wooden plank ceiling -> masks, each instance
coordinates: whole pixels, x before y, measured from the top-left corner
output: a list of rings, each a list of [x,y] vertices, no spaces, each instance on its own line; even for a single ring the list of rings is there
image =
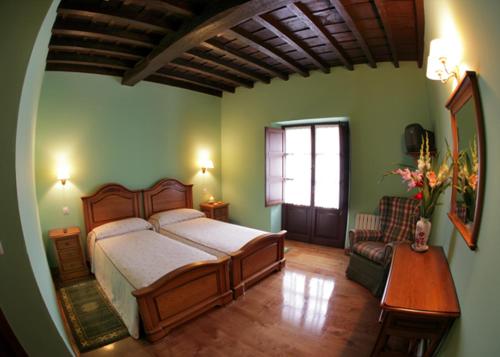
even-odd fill
[[[366,64],[375,69],[377,63],[391,61],[397,68],[400,61],[416,61],[419,67],[422,65],[424,33],[423,0],[249,0],[62,0],[52,32],[46,69],[52,71],[84,72],[120,76],[123,84],[134,85],[142,80],[180,87],[219,96],[224,92],[232,92],[239,86],[252,88],[255,82],[269,83],[275,77],[286,80],[294,73],[306,77],[315,69],[329,74],[331,67],[341,66],[353,71],[356,64]]]

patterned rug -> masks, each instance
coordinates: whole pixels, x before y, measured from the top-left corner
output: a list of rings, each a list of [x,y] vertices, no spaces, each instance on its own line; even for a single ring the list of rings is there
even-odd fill
[[[60,290],[62,305],[77,345],[81,352],[85,352],[111,343],[129,336],[127,329],[101,289],[96,280],[91,280],[75,284],[61,289]]]

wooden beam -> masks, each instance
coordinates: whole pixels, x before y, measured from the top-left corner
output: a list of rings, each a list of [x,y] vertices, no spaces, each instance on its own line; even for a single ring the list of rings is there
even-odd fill
[[[305,77],[307,77],[309,74],[307,70],[286,55],[277,50],[273,47],[260,40],[254,35],[242,29],[238,28],[234,28],[226,31],[225,32],[229,34],[233,37],[246,44],[255,48],[261,52],[281,63],[293,71],[298,73]]]
[[[148,31],[158,33],[163,35],[171,31],[170,29],[149,23],[132,19],[125,17],[90,11],[76,9],[58,8],[57,13],[63,16],[76,17],[88,17],[95,21],[101,21],[107,23],[117,23],[125,25],[131,27],[140,29],[144,31]]]
[[[71,53],[81,53],[93,55],[106,56],[119,58],[138,61],[144,57],[138,55],[121,52],[115,52],[117,51],[99,49],[88,47],[79,46],[57,45],[53,45],[49,44],[49,50],[56,51]]]
[[[122,76],[125,70],[121,69],[116,69],[99,67],[93,66],[88,63],[82,65],[78,64],[58,63],[47,63],[45,70],[48,71],[54,71],[75,72],[108,75],[120,77]]]
[[[224,68],[239,75],[249,78],[254,81],[260,81],[266,83],[270,83],[270,78],[254,72],[242,68],[234,63],[218,57],[206,52],[197,49],[193,49],[188,52],[188,54],[203,60]]]
[[[113,69],[124,70],[131,68],[131,65],[126,62],[115,59],[104,57],[85,55],[76,54],[68,53],[57,53],[49,52],[47,59],[47,63],[60,64],[69,64],[107,68]]]
[[[354,70],[353,64],[348,55],[340,44],[326,28],[322,23],[320,19],[313,14],[303,3],[297,2],[296,3],[288,5],[288,9],[296,16],[308,26],[323,42],[331,44],[334,50],[346,68],[350,70]]]
[[[392,61],[395,67],[399,69],[399,62],[397,50],[394,39],[388,14],[385,7],[386,3],[384,0],[375,0],[375,5],[381,19],[389,46],[391,53]]]
[[[288,74],[280,71],[263,61],[246,54],[238,51],[228,46],[223,44],[219,41],[215,39],[210,39],[203,43],[203,45],[211,49],[219,51],[227,55],[237,59],[244,62],[249,65],[257,68],[270,74],[270,75],[278,77],[284,80],[288,80]]]
[[[181,80],[198,85],[201,85],[205,87],[214,89],[220,91],[224,91],[234,93],[235,87],[227,85],[223,83],[217,82],[209,79],[196,76],[189,73],[183,73],[178,71],[162,69],[154,74],[167,78]]]
[[[168,1],[152,0],[124,0],[123,2],[125,5],[130,3],[139,5],[144,7],[158,10],[184,17],[193,17],[193,12],[186,7],[181,6],[170,3]]]
[[[115,76],[116,77],[122,77],[125,71],[124,70],[109,68],[97,67],[87,62],[82,65],[77,63],[73,64],[63,63],[47,63],[46,67],[46,71],[54,71],[75,72],[95,74]],[[170,79],[160,75],[152,75],[144,80],[147,81],[181,88],[220,97],[222,96],[222,91],[209,88],[180,80]]]
[[[290,45],[290,46],[303,55],[317,67],[325,73],[330,73],[329,65],[322,60],[314,51],[310,49],[306,43],[296,36],[291,31],[287,29],[276,20],[268,15],[261,15],[252,19],[272,32],[282,40]]]
[[[197,64],[182,58],[178,58],[170,63],[179,67],[198,73],[211,76],[232,83],[237,86],[243,86],[249,88],[253,88],[253,82],[243,79],[226,72],[224,72],[214,68],[211,68]]]
[[[128,45],[152,49],[156,46],[150,42],[146,41],[146,39],[141,39],[136,35],[132,38],[124,34],[120,31],[109,33],[96,30],[91,28],[81,27],[74,28],[70,27],[64,28],[58,27],[52,28],[52,34],[57,35],[74,37],[81,38],[90,38],[102,41],[106,41],[114,43],[118,42]]]
[[[236,26],[247,19],[273,10],[287,5],[294,0],[250,0],[240,5],[233,7],[214,16],[195,28],[188,27],[181,31],[179,37],[173,41],[167,36],[152,52],[148,57],[141,61],[131,70],[126,73],[123,79],[122,83],[128,85],[133,85],[162,67],[167,63],[180,56],[187,51],[207,40],[215,36],[229,28]]]
[[[366,41],[361,33],[357,27],[350,14],[344,6],[341,0],[329,0],[331,4],[332,4],[343,19],[345,23],[350,30],[353,34],[360,46],[369,64],[372,68],[376,68],[377,66],[373,56],[368,46]]]
[[[147,77],[143,80],[147,81],[172,86],[186,89],[220,97],[222,97],[222,91],[198,85],[188,82],[171,78],[168,78],[164,76],[159,75],[155,73],[155,74]]]
[[[57,51],[72,52],[80,52],[88,54],[94,54],[103,56],[107,56],[137,61],[145,56],[144,51],[132,50],[131,48],[92,40],[81,40],[72,38],[58,37],[54,37],[50,40],[49,49]]]
[[[423,64],[424,46],[425,19],[424,10],[424,0],[415,0],[416,27],[417,37],[417,63],[419,68],[421,68]]]

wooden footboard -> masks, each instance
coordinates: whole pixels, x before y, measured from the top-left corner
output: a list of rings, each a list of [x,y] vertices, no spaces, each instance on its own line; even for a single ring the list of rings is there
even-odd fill
[[[231,278],[231,285],[233,289],[234,299],[244,294],[245,289],[272,273],[272,272],[281,270],[285,266],[284,251],[284,239],[287,231],[280,231],[279,233],[262,235],[248,243],[237,252],[231,254],[232,263]]]
[[[225,257],[214,261],[199,262],[187,265],[167,274],[151,285],[133,292],[137,300],[143,324],[148,340],[153,342],[162,338],[173,328],[197,316],[215,306],[222,306],[232,301],[232,292],[230,288],[229,271],[229,258]]]

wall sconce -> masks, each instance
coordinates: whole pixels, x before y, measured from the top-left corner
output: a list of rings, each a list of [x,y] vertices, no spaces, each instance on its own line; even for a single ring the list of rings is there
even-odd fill
[[[69,167],[65,164],[60,164],[57,170],[57,180],[59,180],[63,186],[66,184],[67,180],[69,180],[70,177],[69,172]]]
[[[214,168],[214,164],[213,164],[212,160],[206,159],[202,161],[200,166],[201,166],[202,173],[205,174],[207,170],[208,169],[212,169]]]
[[[428,58],[427,63],[427,70],[426,75],[428,79],[435,80],[439,80],[443,83],[446,83],[450,78],[455,77],[458,81],[458,67],[456,63],[452,63],[450,54],[450,50],[447,43],[441,39],[435,39],[430,42],[430,49]]]

